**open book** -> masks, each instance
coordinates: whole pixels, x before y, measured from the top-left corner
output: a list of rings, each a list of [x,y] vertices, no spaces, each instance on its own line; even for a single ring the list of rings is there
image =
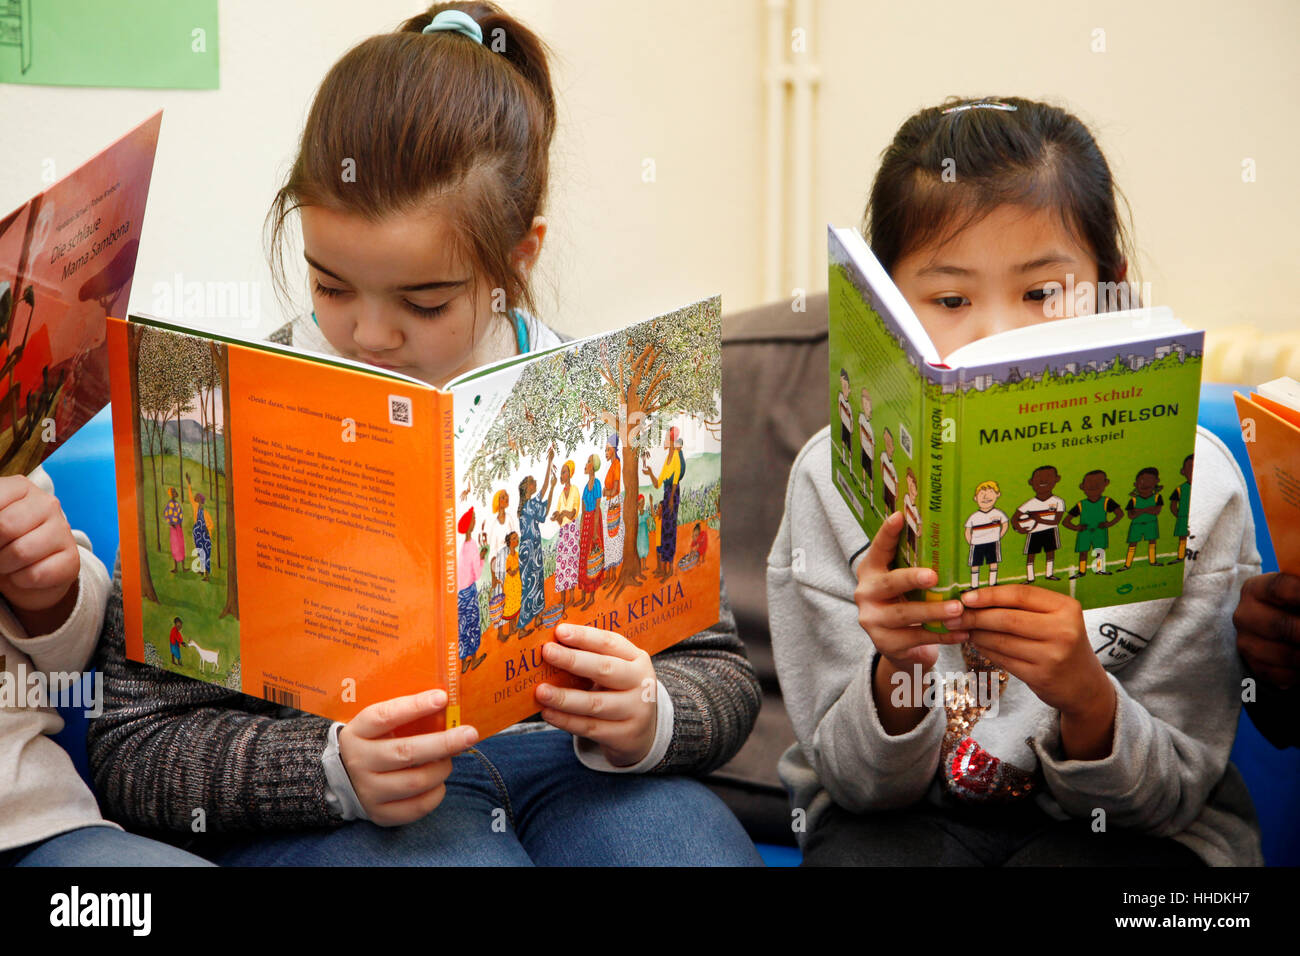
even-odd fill
[[[471,722],[484,737],[538,711],[533,689],[542,681],[573,687],[577,681],[545,664],[540,651],[561,621],[617,631],[651,654],[718,622],[721,445],[720,300],[715,297],[622,329],[488,365],[438,389],[396,372],[265,342],[243,342],[141,316],[109,322],[127,653],[130,658],[343,722],[371,703],[438,687],[449,693],[448,710],[424,730]]]
[[[1259,385],[1249,397],[1233,392],[1245,441],[1280,570],[1300,576],[1300,383],[1288,376]]]
[[[831,228],[829,234],[830,410],[834,482],[869,538],[895,510],[906,516],[897,565],[931,567],[940,578],[923,599],[943,600],[972,587],[1025,582],[1070,594],[1088,608],[1180,595],[1187,536],[1204,333],[1185,328],[1167,308],[1136,309],[1045,322],[977,340],[947,356],[939,355],[913,311],[856,230]]]
[[[0,220],[0,475],[28,474],[109,402],[109,381],[105,318],[129,298],[162,116],[160,111],[51,186]]]

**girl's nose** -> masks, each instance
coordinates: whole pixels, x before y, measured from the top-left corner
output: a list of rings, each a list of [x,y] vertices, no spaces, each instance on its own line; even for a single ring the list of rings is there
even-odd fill
[[[382,306],[363,304],[358,311],[353,334],[354,341],[361,350],[377,353],[395,349],[402,344],[402,335],[396,323],[386,318]]]

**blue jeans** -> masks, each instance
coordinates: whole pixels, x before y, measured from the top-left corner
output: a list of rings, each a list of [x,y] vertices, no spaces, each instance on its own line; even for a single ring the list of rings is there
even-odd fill
[[[454,759],[443,802],[425,818],[401,827],[382,828],[367,821],[353,821],[336,828],[221,839],[220,844],[197,849],[220,865],[292,865],[296,866],[409,865],[557,866],[680,865],[762,866],[761,859],[742,827],[722,801],[698,781],[687,777],[600,773],[584,767],[574,754],[571,735],[552,729],[497,735]]]
[[[42,841],[0,852],[0,866],[37,867],[94,867],[211,866],[208,861],[162,842],[103,826],[88,826],[60,834]]]

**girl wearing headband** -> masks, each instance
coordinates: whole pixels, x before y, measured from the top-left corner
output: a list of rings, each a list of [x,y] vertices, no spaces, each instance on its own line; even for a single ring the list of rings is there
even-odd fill
[[[600,683],[590,691],[532,688],[541,715],[480,743],[472,726],[408,738],[410,760],[395,760],[391,730],[446,707],[441,689],[365,708],[344,726],[125,661],[119,593],[111,602],[99,659],[106,686],[106,713],[90,730],[91,759],[106,808],[132,825],[171,830],[222,863],[559,864],[758,862],[753,846],[726,807],[692,776],[722,766],[739,748],[755,720],[760,694],[724,596],[720,623],[651,659],[620,634],[564,623],[541,651],[548,665]],[[559,335],[534,317],[530,277],[546,235],[544,205],[556,111],[545,45],[534,33],[491,3],[437,4],[391,33],[368,38],[344,55],[323,79],[308,115],[298,154],[268,216],[275,276],[284,292],[281,245],[297,212],[315,307],[275,334],[293,345],[396,369],[436,385],[487,362],[560,343]],[[494,832],[494,812],[513,806],[510,832]],[[192,834],[190,810],[207,810],[207,834]]]

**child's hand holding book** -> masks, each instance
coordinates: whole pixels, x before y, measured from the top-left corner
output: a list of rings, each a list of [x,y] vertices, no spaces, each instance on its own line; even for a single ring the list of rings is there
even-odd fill
[[[81,556],[57,497],[36,486],[26,475],[0,476],[0,592],[30,636],[54,632],[67,620],[77,601]]]
[[[1012,584],[983,587],[963,593],[961,600],[966,607],[959,625],[969,633],[971,645],[993,664],[1021,680],[1042,702],[1060,712],[1061,745],[1067,759],[1098,760],[1110,754],[1116,702],[1115,692],[1089,641],[1080,603],[1067,595],[1030,585]]]
[[[657,724],[657,680],[650,655],[619,634],[586,626],[563,624],[556,628],[556,641],[543,644],[543,658],[552,666],[593,682],[590,690],[563,689],[544,682],[535,690],[543,718],[554,726],[596,743],[609,763],[620,768],[637,764],[648,755],[654,743]]]
[[[376,703],[365,708],[339,731],[339,755],[357,797],[370,820],[379,826],[397,826],[417,821],[436,809],[445,795],[445,781],[452,771],[452,757],[474,745],[479,737],[473,726],[460,726],[444,731],[408,736],[392,736],[396,730],[419,719],[436,714],[447,706],[447,693],[441,689],[428,692]]]

